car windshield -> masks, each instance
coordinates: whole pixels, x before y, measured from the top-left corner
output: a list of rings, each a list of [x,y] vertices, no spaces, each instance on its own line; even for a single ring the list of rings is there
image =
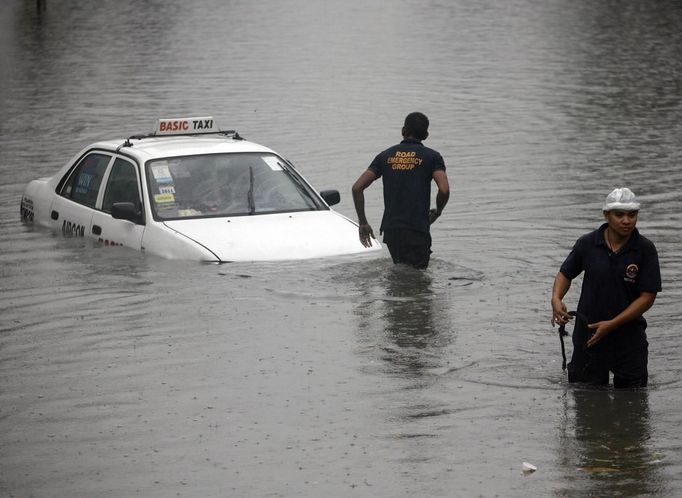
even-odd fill
[[[164,220],[197,217],[232,216],[321,209],[323,205],[316,199],[310,189],[282,159],[273,154],[249,153],[231,153],[188,156],[153,160],[147,163],[146,170],[152,206],[157,217]]]

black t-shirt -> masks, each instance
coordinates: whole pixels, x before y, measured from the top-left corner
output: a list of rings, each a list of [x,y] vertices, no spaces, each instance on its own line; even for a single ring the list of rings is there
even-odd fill
[[[571,280],[578,276],[581,272],[585,271],[578,307],[578,311],[591,323],[612,319],[624,310],[643,292],[657,293],[661,291],[661,282],[660,269],[657,252],[654,244],[635,229],[625,246],[618,253],[612,253],[604,241],[604,232],[608,224],[603,224],[600,228],[579,238],[559,270]],[[646,340],[645,330],[647,325],[643,316],[610,333],[605,339],[616,342],[641,343]]]
[[[436,151],[425,146],[419,141],[415,139],[405,139],[399,144],[389,148],[377,155],[368,169],[378,177],[382,177],[384,192],[384,211],[380,231],[395,229],[409,229],[429,234],[429,214],[431,195],[431,183],[433,172],[437,170],[445,170],[445,166],[442,156]]]

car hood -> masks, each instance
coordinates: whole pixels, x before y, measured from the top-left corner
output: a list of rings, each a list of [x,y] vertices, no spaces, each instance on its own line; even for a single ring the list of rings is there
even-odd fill
[[[381,245],[375,240],[371,248],[365,248],[359,241],[357,225],[333,210],[314,211],[246,216],[166,221],[165,226],[205,247],[216,255],[221,262],[238,261],[267,261],[316,258],[369,252],[380,250]]]

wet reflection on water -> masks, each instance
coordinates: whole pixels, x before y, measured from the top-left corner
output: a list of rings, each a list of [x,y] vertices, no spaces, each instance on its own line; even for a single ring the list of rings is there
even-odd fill
[[[609,390],[576,388],[566,392],[565,414],[563,420],[560,463],[566,471],[567,485],[562,489],[561,496],[653,496],[664,491],[659,471],[662,455],[651,446],[652,429],[650,417],[649,394],[647,390]],[[581,479],[580,474],[590,476],[585,480]]]
[[[432,279],[430,274],[402,266],[391,267],[382,281],[385,286],[385,296],[377,302],[377,308],[373,313],[374,319],[379,321],[378,329],[383,326],[383,339],[380,347],[383,351],[381,358],[388,363],[388,372],[402,377],[413,378],[424,374],[424,370],[433,367],[438,358],[439,347],[452,341],[451,323],[438,323],[444,316],[436,307],[434,292],[431,288]]]

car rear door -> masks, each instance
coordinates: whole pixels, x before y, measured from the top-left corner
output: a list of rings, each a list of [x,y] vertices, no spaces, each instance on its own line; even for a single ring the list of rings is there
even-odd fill
[[[55,229],[60,230],[66,235],[73,236],[92,236],[90,229],[93,216],[99,196],[101,184],[108,166],[112,160],[113,155],[98,151],[90,151],[84,155],[60,182],[50,208],[50,223]]]
[[[138,166],[127,159],[117,156],[114,160],[106,179],[102,197],[100,210],[94,211],[91,222],[91,233],[103,244],[113,246],[124,246],[140,250],[145,227],[143,205],[141,201],[140,176]],[[129,202],[134,204],[140,213],[140,219],[136,222],[111,217],[112,204],[119,202]]]

